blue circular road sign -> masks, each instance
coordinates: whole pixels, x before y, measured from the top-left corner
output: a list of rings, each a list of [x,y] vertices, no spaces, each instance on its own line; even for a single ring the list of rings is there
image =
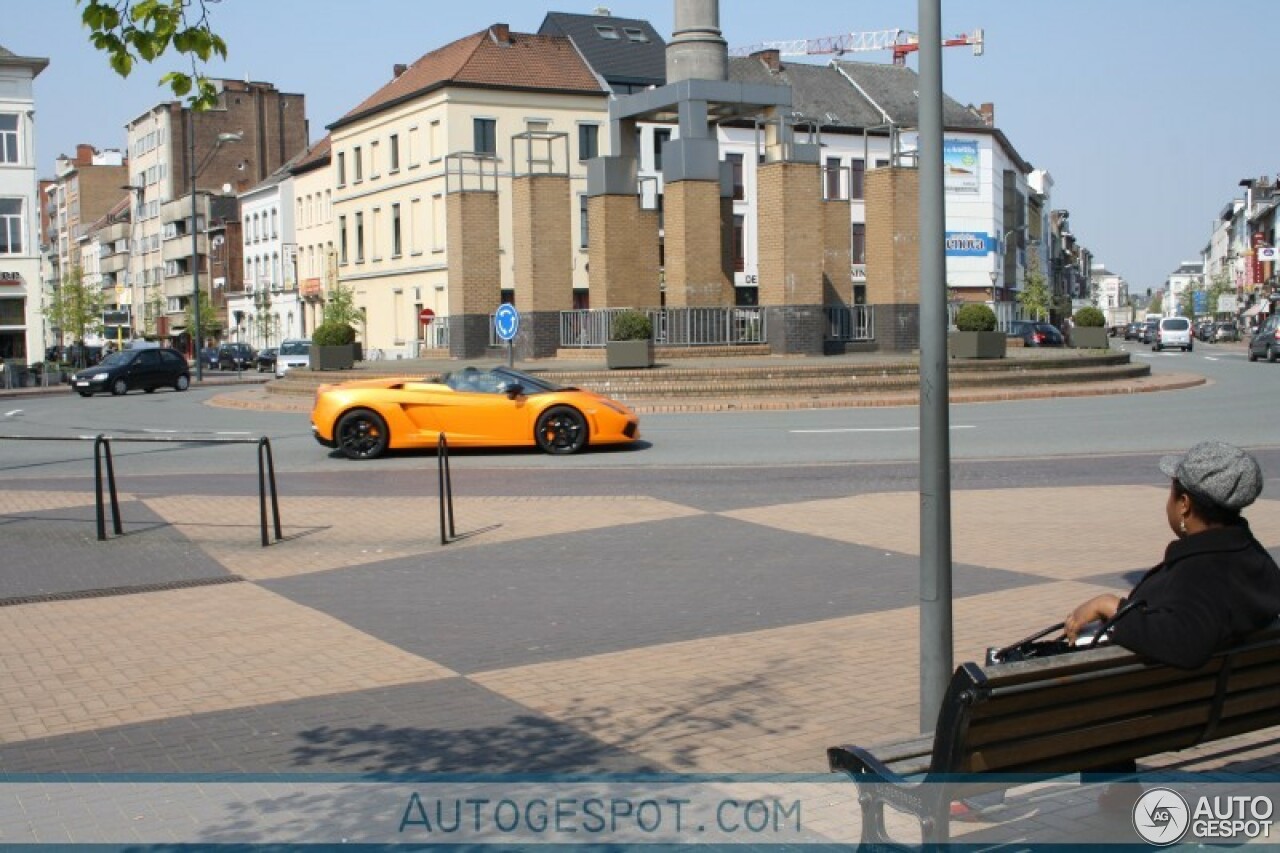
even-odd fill
[[[515,338],[519,327],[519,314],[513,305],[504,303],[498,309],[494,316],[495,331],[501,340],[509,341]]]

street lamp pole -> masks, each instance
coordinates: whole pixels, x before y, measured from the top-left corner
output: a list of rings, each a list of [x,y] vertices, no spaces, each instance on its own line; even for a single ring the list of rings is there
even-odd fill
[[[188,155],[190,186],[191,226],[192,314],[192,328],[189,332],[196,365],[196,381],[203,382],[203,363],[200,358],[202,342],[202,328],[200,302],[197,199],[196,181],[199,173],[208,163],[223,143],[242,139],[242,133],[219,133],[204,162],[198,168],[195,159],[195,131],[194,110],[188,110]]]

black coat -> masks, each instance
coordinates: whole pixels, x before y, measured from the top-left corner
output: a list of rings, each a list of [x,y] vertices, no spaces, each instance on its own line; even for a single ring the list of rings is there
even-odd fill
[[[1246,522],[1235,526],[1213,528],[1173,542],[1167,547],[1164,562],[1151,569],[1134,588],[1124,603],[1134,602],[1133,609],[1117,620],[1112,633],[1113,641],[1142,655],[1179,668],[1194,669],[1204,665],[1213,653],[1270,624],[1280,613],[1280,568],[1251,532]]]

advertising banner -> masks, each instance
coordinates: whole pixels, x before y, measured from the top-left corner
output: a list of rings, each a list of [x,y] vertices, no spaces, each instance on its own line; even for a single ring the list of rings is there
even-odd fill
[[[949,192],[979,193],[979,164],[978,145],[977,141],[945,140],[943,150],[945,190]]]
[[[993,235],[978,232],[956,231],[947,231],[945,237],[946,255],[950,257],[972,257],[983,256],[997,250],[996,239]]]

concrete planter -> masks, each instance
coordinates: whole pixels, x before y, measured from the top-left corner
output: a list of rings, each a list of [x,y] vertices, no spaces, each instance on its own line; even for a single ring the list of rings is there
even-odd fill
[[[309,367],[313,370],[339,370],[350,369],[354,368],[355,354],[353,345],[329,346],[318,346],[313,343],[309,349]]]
[[[647,368],[652,367],[654,361],[652,340],[631,340],[627,341],[608,341],[606,345],[606,361],[608,369],[624,369]]]
[[[1001,331],[979,332],[956,331],[950,334],[949,339],[950,354],[954,358],[977,359],[1003,359],[1006,354],[1006,335]]]
[[[1084,327],[1076,326],[1070,330],[1070,345],[1075,348],[1098,349],[1109,349],[1109,344],[1106,327]]]

